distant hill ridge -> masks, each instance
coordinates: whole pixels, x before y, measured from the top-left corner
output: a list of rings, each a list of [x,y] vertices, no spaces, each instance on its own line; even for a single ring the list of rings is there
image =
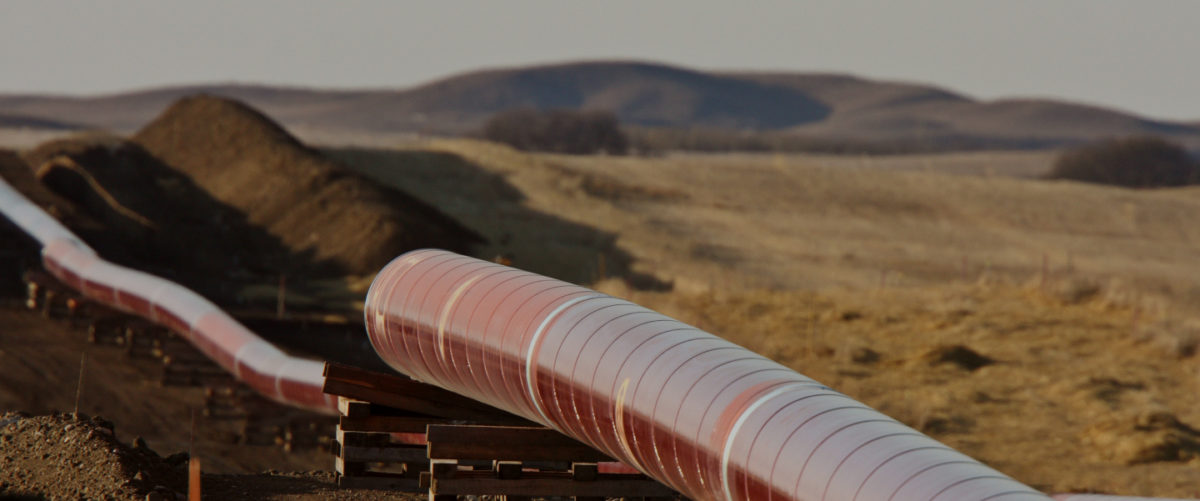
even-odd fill
[[[258,85],[190,85],[92,97],[0,95],[0,113],[41,121],[128,131],[140,128],[177,98],[198,93],[220,95],[248,103],[287,127],[304,127],[343,132],[378,133],[419,132],[458,134],[475,130],[492,114],[512,107],[610,109],[626,124],[655,127],[774,131],[806,137],[876,141],[916,140],[929,141],[973,140],[998,144],[1050,146],[1115,136],[1156,133],[1200,149],[1200,124],[1156,120],[1101,107],[1045,99],[1009,99],[982,101],[930,85],[878,81],[846,75],[810,73],[706,72],[643,62],[585,62],[475,71],[402,90],[326,90]]]

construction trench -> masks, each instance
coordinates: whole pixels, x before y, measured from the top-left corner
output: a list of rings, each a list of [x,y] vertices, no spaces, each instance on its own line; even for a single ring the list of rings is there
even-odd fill
[[[365,303],[364,319],[371,345],[387,365],[419,382],[431,384],[562,433],[654,479],[687,498],[699,500],[985,500],[1052,499],[843,394],[730,342],[629,302],[546,277],[444,251],[420,249],[398,257],[375,277]],[[272,401],[330,416],[339,412],[339,398],[325,392],[325,363],[287,354],[196,293],[164,279],[107,262],[52,217],[0,179],[0,212],[40,244],[44,271],[88,300],[169,329],[238,381]],[[1053,499],[1079,501],[1149,499],[1114,496],[1060,494]]]

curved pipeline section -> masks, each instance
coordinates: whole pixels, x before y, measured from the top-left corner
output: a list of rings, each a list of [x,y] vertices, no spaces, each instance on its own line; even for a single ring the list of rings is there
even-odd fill
[[[399,256],[377,276],[368,293],[364,312],[369,338],[380,355],[393,369],[544,424],[605,452],[696,500],[1012,501],[1050,498],[832,389],[728,341],[632,303],[560,281],[444,251],[422,250]]]
[[[182,286],[152,275],[109,263],[61,224],[0,179],[0,212],[40,243],[43,266],[59,280],[92,300],[165,326],[183,335],[199,350],[238,379],[265,396],[278,402],[324,413],[336,413],[336,399],[322,392],[322,362],[290,356],[251,332],[209,301]]]

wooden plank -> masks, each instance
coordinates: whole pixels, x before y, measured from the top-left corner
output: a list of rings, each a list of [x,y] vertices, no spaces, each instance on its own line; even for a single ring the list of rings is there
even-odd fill
[[[520,479],[504,480],[489,476],[470,475],[476,472],[460,472],[455,478],[442,478],[434,475],[430,480],[430,492],[440,495],[502,495],[525,496],[665,497],[672,498],[676,496],[675,492],[658,482],[644,478],[621,478],[629,475],[602,475],[594,481],[580,482],[568,478],[540,478],[527,474]]]
[[[348,382],[326,378],[323,388],[324,393],[337,395],[384,405],[410,411],[445,417],[447,409],[433,402],[411,397],[404,394],[395,393],[357,385]]]
[[[516,424],[529,423],[528,421],[492,408],[466,408],[450,405],[444,402],[416,397],[409,394],[399,393],[361,386],[334,379],[325,379],[323,392],[370,402],[408,411],[449,419],[491,423]]]
[[[525,467],[536,469],[542,471],[558,471],[563,472],[571,470],[571,461],[561,460],[524,460],[523,463]]]
[[[348,431],[338,428],[335,433],[335,439],[342,447],[353,446],[373,446],[377,447],[386,446],[391,443],[391,436],[386,433],[376,433]]]
[[[436,408],[442,409],[442,413],[432,413],[432,415],[450,417],[471,416],[496,422],[528,423],[527,420],[436,386],[418,382],[402,375],[385,374],[327,362],[324,369],[326,384],[333,380],[370,390],[378,390],[388,393],[402,395],[406,398],[436,404]],[[327,389],[325,393],[354,396]],[[362,399],[377,403],[385,402],[369,399]],[[345,388],[336,384],[334,388]],[[417,412],[430,413],[425,411]]]
[[[475,401],[439,387],[419,382],[405,376],[396,374],[385,374],[333,363],[326,362],[324,375],[327,380],[331,379],[351,383],[358,386],[404,394],[428,400],[444,401],[448,405],[470,408],[491,408]]]
[[[570,461],[601,462],[613,460],[601,452],[548,428],[464,425],[430,425],[427,429],[428,453],[430,458],[485,459],[532,461]]]
[[[341,416],[346,417],[365,417],[370,415],[370,403],[359,400],[352,399],[342,396],[338,396],[338,411]]]
[[[346,431],[379,432],[424,433],[428,424],[448,424],[450,420],[442,418],[398,416],[376,416],[354,417],[342,416],[339,420],[339,427]]]
[[[346,461],[341,457],[335,457],[335,472],[340,475],[347,476],[362,475],[365,471],[365,466],[363,463]]]
[[[342,446],[339,455],[347,461],[364,462],[388,462],[423,463],[428,460],[425,447],[415,446],[396,446],[382,447],[360,446]]]
[[[521,477],[522,471],[522,463],[518,461],[495,461],[493,468],[498,478],[503,479],[516,479]]]
[[[592,481],[596,479],[598,475],[598,464],[594,463],[580,463],[579,462],[572,464],[571,470],[573,479],[577,481]]]
[[[419,479],[415,478],[404,478],[399,476],[378,474],[366,474],[355,476],[340,476],[338,479],[338,487],[346,488],[385,489],[413,493],[421,493],[425,492],[427,488],[422,488],[419,484]]]

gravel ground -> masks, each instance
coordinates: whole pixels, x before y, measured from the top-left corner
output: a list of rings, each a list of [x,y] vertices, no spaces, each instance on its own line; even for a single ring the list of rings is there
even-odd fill
[[[135,438],[132,444],[125,444],[115,438],[112,424],[102,418],[68,413],[34,416],[19,412],[0,414],[0,500],[46,499],[51,500],[133,500],[160,501],[186,499],[188,454],[180,452],[164,457],[147,447],[141,438]],[[326,500],[367,501],[390,499],[417,500],[424,496],[376,490],[338,489],[334,473],[325,471],[291,472],[269,471],[257,474],[205,474],[201,481],[204,499],[231,500]]]
[[[163,458],[145,446],[143,440],[135,439],[132,445],[123,444],[115,438],[112,424],[101,418],[66,413],[38,416],[9,412],[0,417],[0,497],[24,497],[54,499],[98,499],[113,500],[170,499],[185,486],[187,455],[182,453]]]

